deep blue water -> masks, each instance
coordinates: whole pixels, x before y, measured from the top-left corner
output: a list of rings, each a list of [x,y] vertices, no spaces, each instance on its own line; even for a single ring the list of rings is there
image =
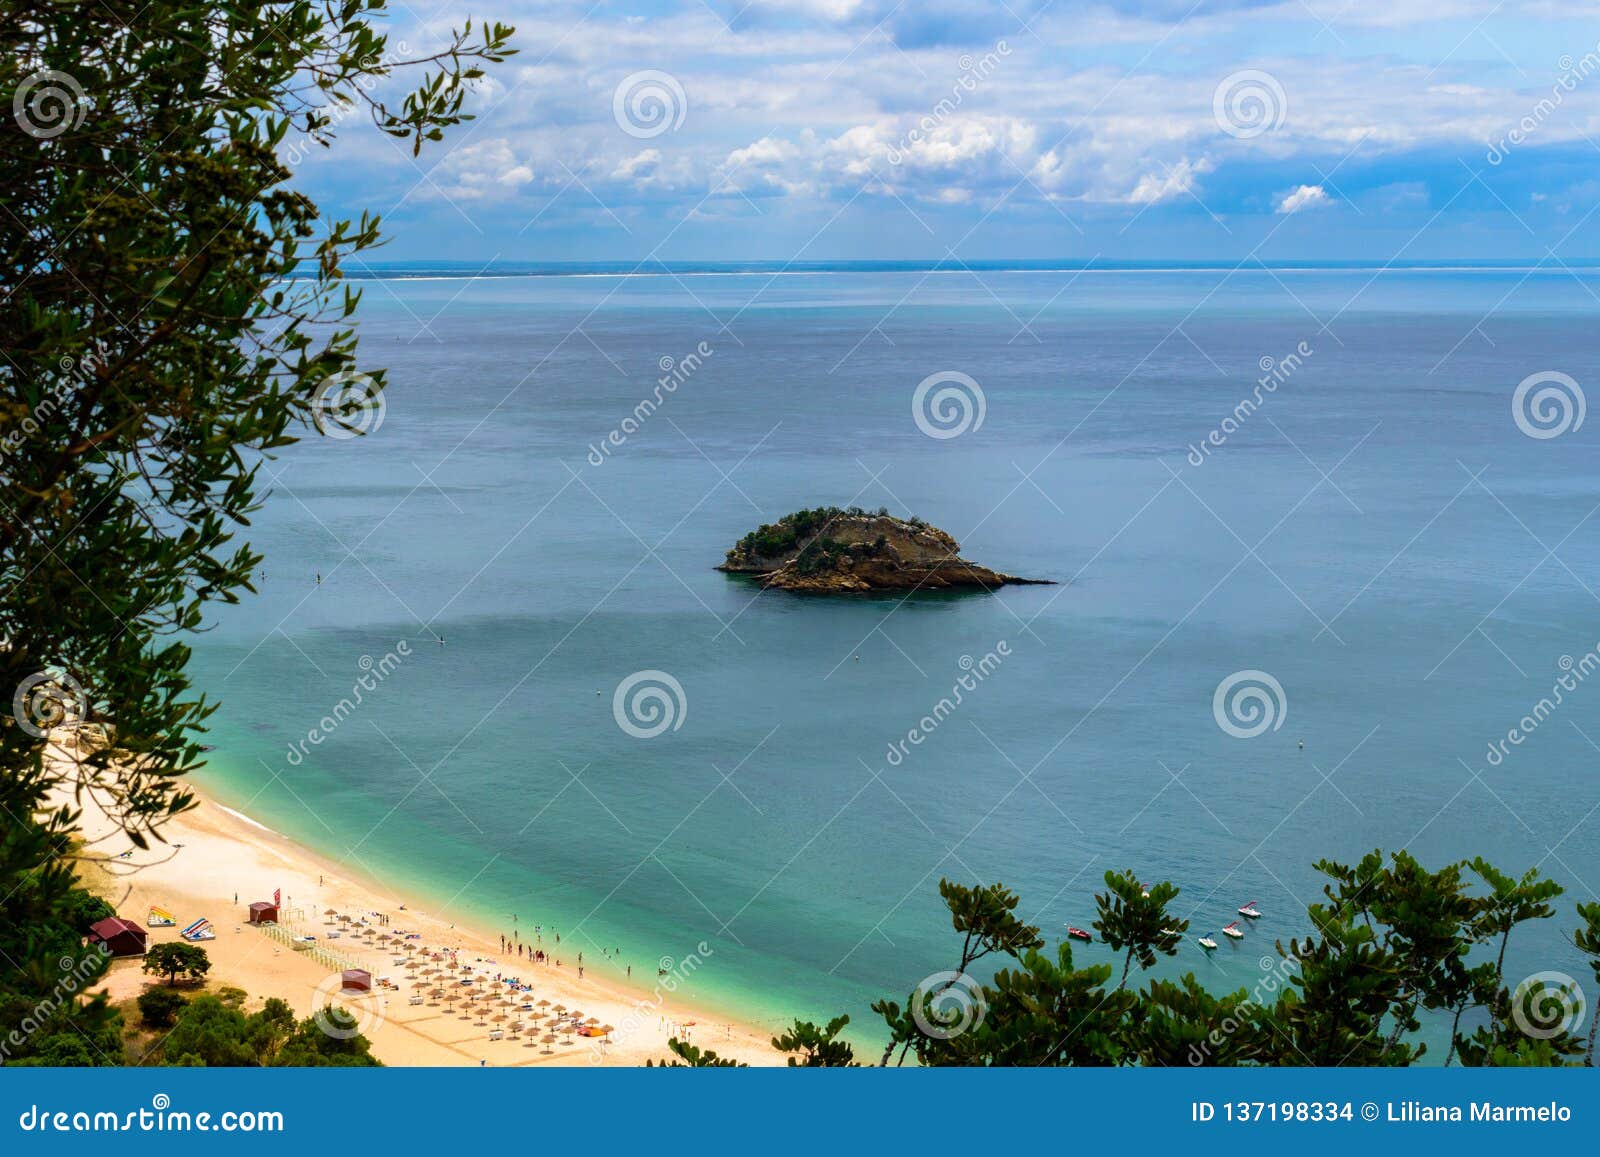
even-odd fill
[[[1249,898],[1267,915],[1208,960],[1191,943],[1162,972],[1192,969],[1221,989],[1253,985],[1273,939],[1308,932],[1304,906],[1320,898],[1313,860],[1405,846],[1430,863],[1482,853],[1514,872],[1536,865],[1570,888],[1559,918],[1513,942],[1507,971],[1586,973],[1565,937],[1600,874],[1600,679],[1581,685],[1496,767],[1485,755],[1600,639],[1600,418],[1551,439],[1527,437],[1513,420],[1512,393],[1529,374],[1558,370],[1590,386],[1599,360],[1600,276],[1567,272],[1301,269],[1276,271],[871,272],[381,280],[364,286],[363,353],[391,371],[383,422],[366,439],[308,441],[270,465],[277,481],[251,537],[267,554],[262,592],[197,641],[199,683],[222,699],[206,783],[244,811],[420,898],[498,928],[542,920],[600,968],[604,945],[638,968],[706,943],[713,952],[690,986],[698,997],[768,1021],[845,1012],[870,1036],[869,1002],[955,963],[956,947],[936,891],[939,878],[1007,882],[1050,935],[1093,918],[1092,896],[1107,868],[1176,882],[1194,933],[1217,930]],[[976,596],[808,600],[758,589],[712,570],[736,537],[786,511],[826,503],[884,506],[943,526],[985,565],[1062,583]],[[630,737],[613,718],[613,689],[639,670],[665,670],[684,688],[682,725],[652,739]],[[970,374],[984,393],[984,423],[954,438],[929,438],[912,418],[917,383],[940,370]],[[1218,683],[1245,669],[1275,677],[1287,703],[1280,728],[1235,739],[1212,716]],[[412,654],[298,765],[286,756],[374,660],[405,640]],[[1003,641],[1009,653],[904,760],[885,758],[963,673]],[[711,353],[620,446],[588,459],[663,374],[704,342]],[[1189,454],[1302,342],[1310,352],[1198,466]]]

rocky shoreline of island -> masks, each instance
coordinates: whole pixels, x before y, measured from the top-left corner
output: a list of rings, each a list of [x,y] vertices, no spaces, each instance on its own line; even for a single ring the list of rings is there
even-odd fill
[[[755,578],[765,587],[801,593],[859,593],[864,592],[969,589],[993,590],[1006,585],[1053,585],[1053,580],[1021,577],[998,571],[961,557],[959,544],[950,534],[916,517],[899,518],[882,509],[872,513],[861,508],[821,507],[797,511],[745,535],[728,552],[718,571]]]

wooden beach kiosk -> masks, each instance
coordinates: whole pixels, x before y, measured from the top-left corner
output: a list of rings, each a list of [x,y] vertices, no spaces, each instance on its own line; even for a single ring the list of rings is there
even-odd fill
[[[144,955],[147,947],[147,934],[138,924],[132,921],[113,916],[101,920],[91,925],[88,939],[91,944],[102,944],[114,956],[127,956]]]
[[[372,992],[372,976],[369,971],[357,968],[343,970],[341,989],[346,992]]]
[[[276,904],[266,901],[260,901],[249,904],[249,923],[254,924],[277,924],[279,915],[279,910]]]

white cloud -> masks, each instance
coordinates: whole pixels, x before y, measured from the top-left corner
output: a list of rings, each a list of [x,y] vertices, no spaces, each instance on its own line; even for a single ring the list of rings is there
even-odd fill
[[[661,162],[662,155],[659,149],[648,148],[619,163],[610,175],[613,179],[630,180],[648,179],[653,175]]]
[[[1072,9],[1035,0],[937,0],[897,9],[893,0],[765,0],[725,26],[743,6],[736,0],[680,0],[642,20],[590,10],[589,0],[495,0],[497,17],[516,24],[525,52],[493,72],[499,82],[468,98],[479,118],[419,160],[433,179],[415,194],[542,212],[547,198],[681,216],[710,194],[714,211],[744,211],[743,199],[792,198],[801,213],[816,199],[880,198],[1015,210],[1027,205],[1144,207],[1199,198],[1220,213],[1269,204],[1283,215],[1332,204],[1327,187],[1294,185],[1314,164],[1331,173],[1357,206],[1381,197],[1413,206],[1426,203],[1438,153],[1478,156],[1548,94],[1559,29],[1511,45],[1516,62],[1453,56],[1454,38],[1396,37],[1379,52],[1340,46],[1335,37],[1301,35],[1316,29],[1298,0],[1221,2],[1190,13],[1190,0],[1113,0]],[[688,97],[684,124],[642,145],[616,126],[611,99],[619,78],[647,67],[671,72]],[[1289,112],[1280,128],[1244,141],[1223,134],[1213,115],[1213,93],[1223,76],[1244,67],[1266,71],[1283,83]],[[318,178],[351,186],[336,173],[392,182],[397,199],[419,178],[399,145],[351,124],[331,163],[318,163]],[[1495,14],[1492,0],[1392,0],[1377,12],[1354,10],[1331,17],[1335,27],[1421,23],[1434,7],[1475,21]],[[1539,146],[1572,143],[1600,131],[1600,83],[1565,94],[1560,114],[1540,125]],[[965,88],[966,65],[1005,37],[1010,47],[991,72]],[[1185,54],[1123,52],[1123,46],[1160,47],[1178,15],[1185,15]],[[1380,159],[1396,184],[1380,193],[1362,185]],[[397,32],[421,50],[438,37],[430,28]],[[1007,7],[1034,20],[1020,35]],[[1484,25],[1484,36],[1496,36],[1508,12]],[[1558,0],[1524,0],[1553,11]]]
[[[477,200],[511,193],[534,180],[534,172],[528,165],[518,160],[508,140],[502,137],[462,146],[448,155],[430,175],[430,184],[452,199]]]
[[[1302,185],[1280,196],[1275,207],[1278,214],[1291,214],[1310,208],[1322,206],[1329,203],[1329,199],[1324,188],[1319,185]]]
[[[1192,163],[1188,158],[1183,158],[1176,164],[1159,173],[1145,174],[1126,198],[1131,204],[1157,204],[1192,192],[1199,176],[1212,171],[1215,164],[1206,157]]]

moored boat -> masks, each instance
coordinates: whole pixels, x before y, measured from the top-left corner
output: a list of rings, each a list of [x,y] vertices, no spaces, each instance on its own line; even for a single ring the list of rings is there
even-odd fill
[[[1092,941],[1092,937],[1090,933],[1074,926],[1067,925],[1067,935],[1071,938],[1086,942]]]
[[[1237,920],[1224,927],[1222,931],[1225,935],[1233,939],[1243,939],[1244,935],[1243,931],[1239,930]]]
[[[1242,906],[1237,909],[1238,913],[1243,916],[1252,919],[1256,919],[1260,918],[1262,914],[1256,906],[1256,901],[1252,901],[1247,902]]]

